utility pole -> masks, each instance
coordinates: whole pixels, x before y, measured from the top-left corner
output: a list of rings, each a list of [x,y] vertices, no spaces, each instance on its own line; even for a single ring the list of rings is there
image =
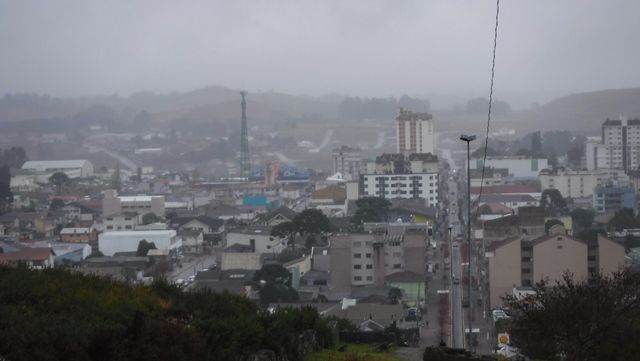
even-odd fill
[[[240,166],[241,176],[247,181],[249,180],[251,169],[248,139],[247,121],[246,114],[246,102],[245,98],[247,94],[247,92],[243,90],[240,94],[242,98],[241,105],[242,112],[241,127],[241,155]]]
[[[476,139],[476,135],[466,135],[464,134],[460,136],[460,140],[461,140],[467,143],[467,200],[468,204],[467,221],[467,230],[468,252],[468,299],[469,305],[468,309],[469,317],[468,324],[469,322],[469,351],[473,352],[473,326],[472,328],[473,319],[472,284],[471,272],[472,266],[471,258],[472,256],[472,247],[471,224],[471,205],[470,182],[470,142]]]

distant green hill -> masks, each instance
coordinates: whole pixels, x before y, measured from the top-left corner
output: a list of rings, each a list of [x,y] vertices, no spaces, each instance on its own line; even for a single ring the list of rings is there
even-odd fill
[[[627,89],[615,89],[573,94],[559,98],[536,108],[515,113],[513,119],[517,121],[530,123],[535,128],[544,130],[571,129],[586,132],[594,132],[599,129],[603,121],[607,118],[617,119],[621,116],[632,117],[640,117],[640,88],[631,88]]]

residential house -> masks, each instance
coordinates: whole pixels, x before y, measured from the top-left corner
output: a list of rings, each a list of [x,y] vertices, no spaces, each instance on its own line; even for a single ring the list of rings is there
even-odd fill
[[[223,245],[225,228],[225,224],[224,220],[203,215],[198,215],[200,216],[182,217],[174,218],[171,222],[172,228],[180,230],[198,230],[202,231],[204,243],[205,246],[210,247],[218,247]]]
[[[232,230],[226,233],[226,245],[229,246],[235,244],[250,246],[255,253],[280,253],[286,246],[286,241],[278,237],[271,236],[271,227],[254,225],[245,228]]]
[[[35,269],[53,268],[55,264],[55,255],[52,249],[47,247],[33,248],[25,246],[21,246],[11,250],[7,249],[0,253],[0,265],[9,266],[11,267],[24,266]]]
[[[256,223],[258,223],[267,226],[274,226],[283,223],[292,221],[296,217],[298,213],[289,208],[285,206],[281,206],[281,207],[260,215],[256,217]]]
[[[71,227],[69,228],[63,228],[60,232],[60,241],[70,243],[84,243],[95,244],[98,238],[96,230],[90,227],[89,228]]]
[[[190,229],[179,229],[177,232],[177,236],[182,239],[182,248],[183,252],[188,253],[201,254],[204,250],[203,232],[199,229]]]
[[[145,270],[149,267],[149,257],[121,256],[113,256],[111,257],[96,257],[88,258],[82,261],[80,271],[85,274],[112,278],[117,280],[134,283],[142,280],[144,275]]]

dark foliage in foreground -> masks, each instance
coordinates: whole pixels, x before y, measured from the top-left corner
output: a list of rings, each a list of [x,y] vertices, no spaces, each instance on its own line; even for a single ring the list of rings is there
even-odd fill
[[[511,307],[513,320],[510,330],[513,342],[528,356],[536,359],[578,361],[601,360],[629,360],[636,359],[640,353],[640,344],[634,341],[640,336],[640,274],[624,270],[609,277],[594,274],[590,282],[576,282],[570,274],[565,275],[562,281],[552,284],[541,282],[534,287],[537,294],[520,300],[512,296],[505,298],[506,305]]]
[[[87,276],[63,270],[32,271],[25,269],[0,268],[0,340],[0,355],[8,360],[244,360],[261,349],[269,349],[291,361],[301,360],[301,352],[310,343],[302,344],[300,335],[312,333],[314,344],[327,347],[331,342],[331,330],[314,309],[284,310],[271,314],[260,311],[254,303],[239,296],[202,292],[184,293],[165,282],[158,282],[148,287],[134,287],[107,279]]]

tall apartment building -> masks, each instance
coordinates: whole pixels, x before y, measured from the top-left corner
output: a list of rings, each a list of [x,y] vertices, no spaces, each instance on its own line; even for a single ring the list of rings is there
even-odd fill
[[[396,119],[396,128],[397,152],[405,154],[420,153],[434,153],[435,149],[435,136],[432,115],[428,113],[416,113],[400,108],[400,112]]]
[[[636,209],[636,196],[634,187],[627,185],[620,185],[608,184],[606,185],[600,185],[595,187],[593,193],[593,207],[597,213],[616,212],[624,208]]]
[[[575,198],[592,197],[595,186],[603,185],[612,182],[623,183],[625,184],[629,182],[629,177],[621,170],[608,169],[590,170],[576,170],[560,169],[556,171],[549,169],[545,169],[540,172],[539,177],[542,190],[549,189],[557,189],[564,198]]]
[[[426,206],[436,206],[438,194],[438,158],[434,155],[428,154],[412,154],[408,156],[401,154],[384,154],[378,157],[375,162],[367,163],[366,172],[360,176],[362,193],[366,196],[382,197],[391,199],[396,198],[422,198],[426,200]]]
[[[626,172],[632,170],[637,170],[640,165],[640,119],[616,120],[607,119],[602,126],[602,136],[600,142],[591,141],[586,143],[585,151],[586,165],[589,170],[600,169],[620,169]]]
[[[575,281],[587,280],[590,274],[597,272],[604,274],[611,274],[624,266],[625,252],[624,245],[600,235],[596,241],[591,243],[574,238],[564,234],[562,226],[555,225],[549,234],[530,240],[525,237],[519,236],[508,238],[502,241],[493,243],[488,249],[489,271],[489,292],[490,308],[502,307],[502,297],[513,292],[514,288],[529,287],[541,280],[548,280],[552,284],[556,281],[561,281],[564,274],[568,271],[572,273]]]
[[[362,155],[359,148],[352,148],[344,145],[340,147],[333,149],[332,155],[333,161],[333,173],[341,173],[346,180],[356,180],[361,170]]]

